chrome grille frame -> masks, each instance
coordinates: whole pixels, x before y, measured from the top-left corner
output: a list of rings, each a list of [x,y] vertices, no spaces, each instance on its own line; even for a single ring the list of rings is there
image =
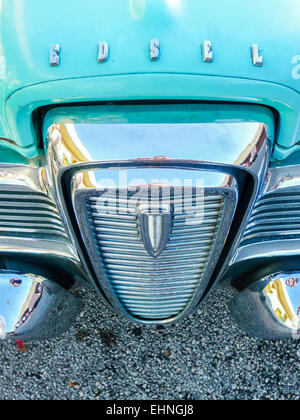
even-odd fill
[[[141,322],[162,322],[180,318],[190,307],[194,307],[203,291],[202,282],[212,275],[216,256],[220,254],[228,228],[231,222],[236,203],[235,191],[227,188],[209,189],[205,190],[205,204],[210,201],[210,197],[218,197],[220,210],[217,216],[217,224],[212,228],[204,223],[197,227],[187,227],[186,230],[192,230],[191,234],[184,232],[183,238],[182,218],[188,218],[189,214],[174,216],[174,225],[167,247],[160,257],[154,259],[148,256],[143,245],[136,236],[137,228],[134,215],[131,216],[132,223],[130,232],[125,226],[125,233],[120,230],[114,239],[108,232],[101,233],[91,216],[92,209],[90,203],[99,193],[95,190],[77,191],[74,198],[74,203],[80,227],[84,231],[89,231],[89,237],[94,239],[87,242],[88,251],[98,275],[102,280],[102,286],[116,305],[128,315]],[[139,270],[138,266],[132,267],[134,253],[139,262],[148,263],[156,272],[151,275],[145,268]],[[116,249],[125,256],[132,255],[132,260],[129,265],[116,264]],[[194,265],[186,262],[186,255],[192,255]],[[201,237],[207,241],[206,250],[203,249],[203,245],[199,243]],[[154,299],[155,295],[160,300],[165,302],[156,305]],[[187,248],[183,243],[183,239],[188,242]],[[137,298],[130,297],[130,290]],[[127,245],[131,251],[126,252]],[[142,310],[143,300],[145,305]],[[126,235],[131,234],[131,238]]]
[[[234,165],[228,165],[189,160],[164,159],[146,160],[121,161],[91,162],[76,164],[61,170],[58,176],[58,192],[64,210],[73,229],[73,235],[77,238],[78,248],[85,268],[89,273],[94,286],[98,289],[100,294],[112,308],[130,320],[146,324],[155,322],[140,321],[128,314],[120,304],[108,286],[102,269],[102,274],[98,274],[87,250],[91,249],[93,242],[90,236],[88,225],[79,225],[79,211],[75,211],[74,200],[78,186],[75,180],[75,176],[80,173],[90,172],[108,169],[159,168],[186,169],[196,171],[212,171],[223,173],[234,184],[235,198],[230,223],[226,227],[222,244],[219,240],[220,252],[214,254],[211,263],[211,275],[203,282],[191,304],[180,315],[168,320],[155,321],[156,324],[175,322],[180,318],[194,312],[197,308],[213,289],[223,275],[240,240],[244,225],[255,198],[259,181],[254,171],[249,168],[244,168]],[[230,187],[226,192],[230,197]]]

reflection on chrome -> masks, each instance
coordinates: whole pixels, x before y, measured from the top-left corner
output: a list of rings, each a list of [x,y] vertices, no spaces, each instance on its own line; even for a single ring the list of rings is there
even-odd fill
[[[32,316],[43,295],[43,283],[45,279],[40,276],[36,276],[32,274],[22,274],[17,272],[3,271],[0,272],[0,285],[1,295],[0,314],[1,318],[0,329],[0,334],[3,339],[8,335],[15,335],[17,330],[29,323]],[[5,295],[5,302],[3,298]]]
[[[267,176],[267,181],[265,187],[265,192],[271,192],[282,189],[287,188],[300,187],[300,171],[298,165],[292,165],[294,166],[281,167],[269,169]]]
[[[231,314],[242,329],[252,336],[261,339],[274,339],[291,338],[298,339],[300,335],[300,271],[293,272],[282,272],[270,275],[252,284],[233,298],[230,304]]]
[[[263,291],[263,295],[266,299],[266,303],[271,312],[280,323],[288,328],[297,332],[300,327],[300,272],[296,273],[282,273],[268,277],[269,282]]]
[[[45,125],[46,131],[48,152],[59,167],[82,162],[142,159],[152,159],[158,156],[167,156],[173,159],[187,160],[191,159],[224,164],[233,164],[245,167],[251,167],[257,163],[260,167],[262,162],[258,162],[262,149],[266,152],[266,139],[273,136],[271,127],[263,123],[252,121],[243,121],[241,117],[242,113],[234,121],[230,121],[234,114],[224,111],[222,107],[215,107],[219,117],[217,121],[203,121],[203,105],[193,105],[193,113],[177,105],[121,106],[113,106],[91,106],[87,115],[83,107],[64,108],[49,112]]]
[[[24,274],[14,271],[0,270],[0,338],[24,338],[28,339],[43,338],[49,338],[63,332],[68,329],[78,313],[80,306],[77,301],[77,299],[53,282],[41,276],[29,273]]]
[[[150,256],[157,257],[165,250],[171,233],[173,222],[173,210],[170,205],[157,202],[156,203],[146,204],[137,206],[137,223],[141,239],[146,249]]]

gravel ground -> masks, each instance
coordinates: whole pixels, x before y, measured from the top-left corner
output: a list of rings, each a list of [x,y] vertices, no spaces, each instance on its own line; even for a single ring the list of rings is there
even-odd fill
[[[252,339],[239,330],[229,316],[227,309],[227,303],[231,296],[230,291],[216,290],[196,314],[175,325],[166,327],[141,327],[131,324],[108,309],[96,298],[94,291],[84,290],[79,292],[84,299],[85,307],[71,330],[59,339],[41,342],[27,343],[27,353],[20,352],[14,342],[0,342],[0,399],[183,399],[299,399],[299,374],[300,360],[299,341],[295,340],[271,342]]]

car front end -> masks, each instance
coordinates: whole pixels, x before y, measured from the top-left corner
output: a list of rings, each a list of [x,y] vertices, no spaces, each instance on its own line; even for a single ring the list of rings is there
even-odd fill
[[[299,6],[296,0],[290,0],[281,12],[271,7],[271,2],[247,2],[247,8],[231,0],[221,14],[214,0],[215,13],[211,13],[212,4],[181,0],[151,1],[141,0],[101,2],[90,1],[70,7],[66,0],[41,6],[37,0],[24,2],[5,0],[1,3],[0,84],[0,331],[1,338],[40,339],[58,335],[68,329],[81,308],[73,290],[83,285],[93,285],[104,303],[134,323],[145,325],[173,323],[195,312],[216,287],[228,288],[236,292],[230,303],[231,314],[240,327],[250,335],[263,339],[298,338],[300,314],[300,98]],[[57,20],[57,11],[67,13],[63,20]]]

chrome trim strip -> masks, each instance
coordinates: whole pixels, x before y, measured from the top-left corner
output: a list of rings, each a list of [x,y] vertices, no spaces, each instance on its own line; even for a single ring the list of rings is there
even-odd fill
[[[289,240],[275,239],[277,240],[266,241],[254,243],[242,246],[236,252],[231,262],[231,266],[236,267],[234,266],[241,262],[251,264],[251,262],[260,260],[258,259],[263,259],[266,268],[271,262],[271,258],[278,258],[289,257],[290,259],[293,257],[300,257],[300,239],[287,239]]]

